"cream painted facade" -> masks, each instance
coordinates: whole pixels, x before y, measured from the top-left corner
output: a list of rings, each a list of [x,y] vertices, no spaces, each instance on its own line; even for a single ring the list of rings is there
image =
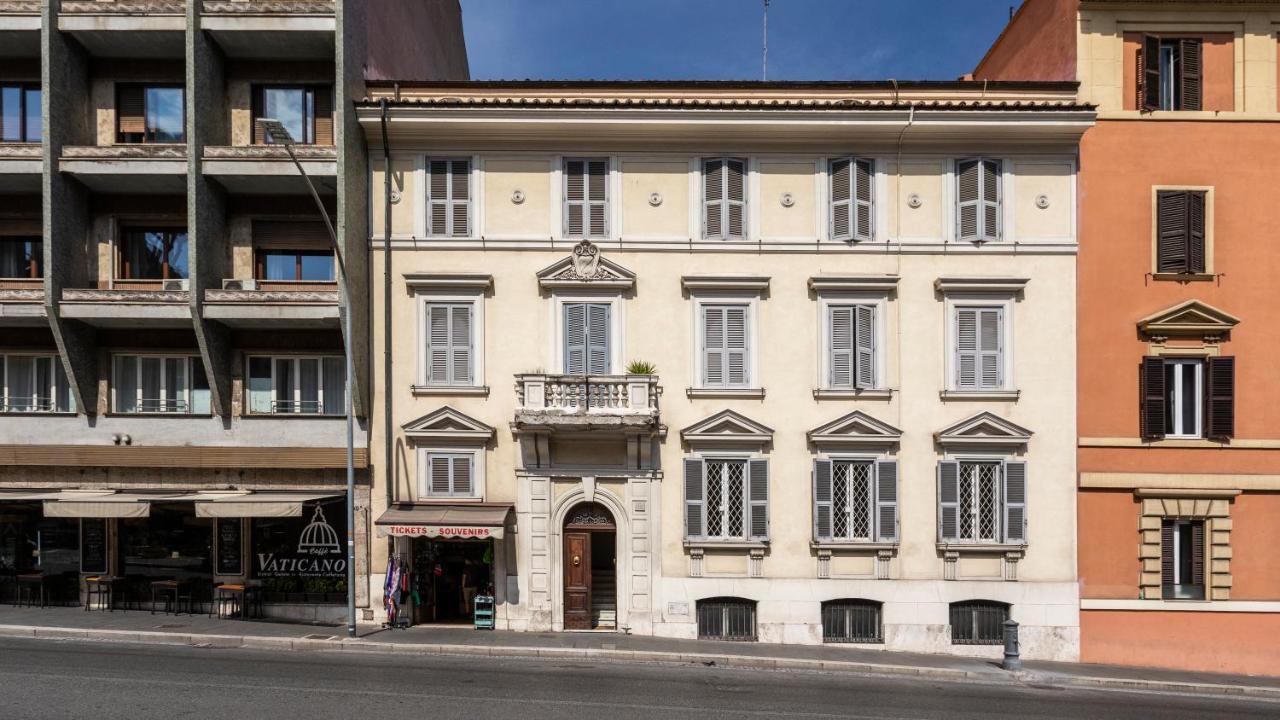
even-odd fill
[[[1079,622],[1075,562],[1075,144],[1094,116],[1066,87],[993,88],[984,99],[981,83],[947,83],[895,95],[885,88],[836,89],[780,86],[662,90],[671,98],[715,94],[718,108],[671,110],[627,107],[644,89],[561,88],[547,94],[593,97],[600,109],[567,109],[537,102],[507,109],[486,104],[485,97],[539,95],[538,88],[461,89],[401,88],[388,117],[392,161],[390,341],[383,334],[384,233],[378,97],[357,108],[369,140],[374,348],[391,347],[392,374],[375,382],[375,417],[391,401],[393,474],[384,459],[385,429],[376,422],[370,437],[374,519],[395,504],[428,505],[425,459],[432,452],[475,453],[476,497],[445,502],[510,503],[515,509],[494,549],[499,627],[535,631],[565,629],[565,519],[585,501],[605,507],[616,525],[617,626],[638,634],[696,638],[698,601],[720,596],[756,600],[756,636],[763,642],[822,643],[824,601],[852,598],[882,603],[883,649],[998,656],[1000,647],[951,643],[949,604],[978,599],[1007,603],[1021,630],[1024,657],[1069,660],[1078,657]],[[951,460],[1026,462],[1026,541],[940,542],[939,465]],[[844,542],[815,539],[815,460],[897,461],[896,538]],[[714,539],[686,534],[686,461],[691,458],[767,460],[767,538]],[[608,372],[594,378],[609,407],[584,412],[556,406],[576,384],[564,378],[566,304],[608,304]],[[428,383],[426,302],[465,304],[471,308],[473,380],[459,388]],[[976,156],[1000,162],[999,240],[979,244],[957,238],[957,162]],[[830,308],[853,303],[874,308],[873,382],[861,389],[832,387]],[[831,240],[831,159],[850,155],[873,160],[872,240]],[[702,160],[715,157],[745,158],[745,238],[704,240]],[[565,158],[607,158],[607,233],[586,243],[565,235]],[[745,307],[747,381],[729,389],[705,383],[703,305]],[[956,313],[976,308],[1000,312],[999,383],[980,390],[957,388]],[[428,158],[469,160],[469,230],[457,238],[428,234]],[[406,540],[374,537],[370,584],[378,595],[387,556]],[[633,360],[655,364],[656,377],[625,374]],[[810,102],[811,107],[759,108],[760,100]],[[1026,101],[1034,106],[1004,110],[992,99]],[[847,96],[869,102],[859,110],[835,103]]]

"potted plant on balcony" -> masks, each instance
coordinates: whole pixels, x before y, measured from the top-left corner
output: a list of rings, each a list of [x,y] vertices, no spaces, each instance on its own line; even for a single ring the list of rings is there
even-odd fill
[[[655,365],[647,361],[633,360],[626,366],[626,371],[629,376],[652,376],[657,374],[657,369]]]

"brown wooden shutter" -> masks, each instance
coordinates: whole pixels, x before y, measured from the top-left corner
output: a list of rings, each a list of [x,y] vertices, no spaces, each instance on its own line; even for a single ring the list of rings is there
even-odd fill
[[[265,131],[260,120],[262,118],[263,100],[262,96],[263,92],[263,87],[253,87],[251,95],[251,113],[253,121],[252,134],[252,144],[257,145],[262,145],[266,143]]]
[[[314,88],[314,145],[334,145],[334,108],[332,88],[326,86]]]
[[[1198,38],[1186,38],[1179,41],[1179,59],[1181,72],[1180,85],[1181,102],[1178,110],[1202,110],[1202,40]]]
[[[140,134],[145,133],[145,95],[144,88],[139,85],[118,85],[117,90],[117,105],[116,109],[119,134]]]
[[[1187,237],[1186,241],[1187,253],[1186,271],[1193,273],[1205,273],[1206,263],[1205,233],[1206,227],[1206,197],[1204,192],[1187,192]]]
[[[1225,440],[1234,437],[1234,394],[1235,358],[1230,356],[1207,358],[1206,427],[1206,435],[1211,439]]]
[[[283,221],[268,220],[253,222],[253,244],[256,249],[285,250],[322,250],[331,247],[328,232],[323,223],[318,221]]]
[[[1140,395],[1141,399],[1140,416],[1141,434],[1144,439],[1160,439],[1165,436],[1166,418],[1165,365],[1163,357],[1149,356],[1143,358],[1140,370]]]
[[[1160,37],[1152,35],[1144,35],[1138,65],[1138,108],[1145,111],[1160,110]]]
[[[1162,594],[1166,598],[1173,596],[1174,574],[1174,521],[1166,519],[1161,522],[1161,551],[1160,556]]]
[[[1190,193],[1183,191],[1157,191],[1157,272],[1177,273],[1188,271],[1189,218]]]
[[[1191,567],[1192,571],[1191,584],[1203,588],[1204,584],[1205,544],[1205,525],[1203,520],[1190,525],[1192,539],[1191,544]]]

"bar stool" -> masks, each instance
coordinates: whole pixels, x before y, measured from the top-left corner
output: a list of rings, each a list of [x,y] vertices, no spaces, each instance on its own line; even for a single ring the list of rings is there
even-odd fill
[[[47,604],[45,584],[45,576],[43,572],[18,574],[16,578],[18,586],[18,607],[30,606],[34,607],[36,598],[39,597],[39,607],[44,608]]]
[[[98,601],[98,610],[114,612],[115,585],[123,581],[122,577],[108,576],[92,576],[85,579],[87,589],[84,609],[86,612],[93,608],[95,599]]]

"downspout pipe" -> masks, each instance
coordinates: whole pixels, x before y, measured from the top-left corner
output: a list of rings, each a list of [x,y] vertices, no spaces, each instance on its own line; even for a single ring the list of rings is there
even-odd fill
[[[388,506],[392,503],[395,496],[395,484],[399,481],[395,478],[392,427],[392,353],[392,317],[391,313],[392,283],[391,275],[392,181],[388,128],[389,103],[385,97],[380,100],[381,122],[381,137],[383,150],[384,188],[383,305],[383,367],[382,384],[384,435],[384,469]]]

